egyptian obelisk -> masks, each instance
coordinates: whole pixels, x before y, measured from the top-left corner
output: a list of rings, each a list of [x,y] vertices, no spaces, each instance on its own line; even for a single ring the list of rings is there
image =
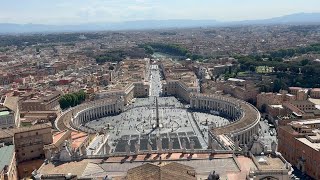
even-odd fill
[[[159,122],[159,115],[158,104],[158,100],[156,96],[156,128],[158,128],[160,123]]]

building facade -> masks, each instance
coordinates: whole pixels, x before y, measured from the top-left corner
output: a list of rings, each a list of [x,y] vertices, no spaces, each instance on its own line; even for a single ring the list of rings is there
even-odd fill
[[[15,127],[15,113],[9,109],[4,107],[1,108],[1,105],[0,108],[0,129],[11,128]]]
[[[229,94],[236,98],[253,103],[255,103],[257,100],[257,95],[259,92],[259,88],[255,86],[255,84],[254,83],[247,80],[233,78],[229,78],[226,82],[219,82],[217,86],[219,91],[220,90],[222,91],[226,94]]]
[[[318,88],[313,88],[315,89],[311,89],[310,94],[310,96],[311,98],[320,99],[320,89]]]
[[[51,110],[59,106],[59,100],[61,96],[61,93],[59,92],[55,92],[51,94],[46,96],[40,97],[35,96],[29,99],[28,99],[21,101],[20,106],[20,111],[44,111]]]
[[[315,179],[320,179],[320,137],[320,133],[318,129],[320,126],[320,119],[312,119],[310,120],[306,120],[302,121],[292,122],[287,125],[279,126],[278,131],[278,143],[279,141],[278,151],[282,153],[283,157],[289,162],[303,172]]]
[[[25,127],[17,129],[14,130],[14,144],[16,148],[16,153],[17,161],[20,162],[28,160],[30,160],[38,158],[44,158],[45,154],[43,149],[45,144],[46,145],[50,144],[53,142],[51,128],[52,128],[51,124],[41,124],[29,127]]]
[[[14,145],[8,145],[0,144],[0,179],[3,180],[18,180],[17,166],[16,162],[15,151]]]
[[[162,82],[162,86],[163,92],[161,93],[165,96],[176,96],[182,100],[189,102],[190,100],[190,94],[193,93],[200,93],[200,86],[199,81],[195,73],[187,67],[182,65],[178,63],[174,63],[170,61],[162,61],[160,65],[159,65],[162,71],[164,78]]]

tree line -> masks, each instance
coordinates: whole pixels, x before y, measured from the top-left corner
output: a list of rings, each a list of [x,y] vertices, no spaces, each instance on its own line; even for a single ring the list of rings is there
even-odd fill
[[[145,49],[146,53],[151,55],[157,52],[163,53],[175,56],[179,56],[183,58],[189,58],[193,60],[205,59],[204,58],[203,56],[198,54],[194,54],[189,51],[185,48],[180,45],[176,44],[157,43],[146,43],[138,46],[141,47]]]
[[[82,90],[80,90],[80,91],[63,95],[60,99],[59,102],[61,109],[66,109],[70,107],[73,107],[80,104],[84,101],[85,101],[86,97],[86,93]]]
[[[272,67],[274,71],[271,75],[273,75],[276,77],[274,83],[271,88],[266,85],[262,86],[262,91],[272,91],[276,92],[280,89],[286,89],[291,86],[296,86],[312,88],[316,88],[320,87],[320,63],[312,61],[308,59],[304,59],[300,61],[293,61],[283,62],[283,56],[287,57],[292,55],[292,50],[279,50],[278,53],[281,52],[281,56],[277,55],[273,56],[274,53],[270,53],[269,55],[255,56],[250,55],[248,56],[234,56],[237,58],[240,65],[238,71],[245,71],[256,72],[256,67],[263,66]],[[320,49],[320,44],[314,44],[316,45],[311,45],[301,50],[303,48],[297,48],[293,53],[299,53],[303,54],[305,52],[318,52]]]
[[[104,35],[97,33],[61,33],[59,34],[48,34],[20,35],[6,35],[0,36],[0,46],[15,46],[22,47],[30,45],[33,45],[45,43],[45,44],[50,43],[60,43],[60,42],[69,44],[73,42],[83,41],[87,39],[99,39],[103,37]],[[78,38],[82,35],[85,35],[86,39],[82,39]]]
[[[305,54],[311,52],[320,53],[320,44],[313,44],[305,47],[301,47],[293,49],[281,49],[277,51],[269,52],[270,56],[268,57],[274,59],[277,58],[281,58],[292,57],[298,54]]]
[[[189,52],[188,51],[186,48],[179,46],[181,45],[173,44],[155,43],[145,43],[147,44],[139,45],[139,46],[144,48],[147,53],[149,54],[153,54],[154,52],[158,52],[165,53],[170,55],[179,56],[187,56],[185,55]]]
[[[133,59],[139,59],[149,57],[149,56],[145,51],[143,48],[134,48],[130,49],[118,50],[113,50],[105,52],[102,54],[95,56],[96,62],[100,64],[102,64],[106,62],[119,62],[123,60],[127,57],[129,57]]]
[[[122,61],[125,57],[125,55],[123,51],[109,51],[111,52],[107,52],[101,55],[98,55],[96,58],[96,62],[102,64],[100,63],[111,62],[117,62]]]

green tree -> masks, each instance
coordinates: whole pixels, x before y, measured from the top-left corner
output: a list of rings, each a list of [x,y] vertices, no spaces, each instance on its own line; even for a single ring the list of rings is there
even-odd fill
[[[71,93],[73,94],[70,94],[72,98],[71,105],[73,107],[79,104],[79,100],[76,94],[75,93]]]
[[[301,66],[305,66],[305,65],[309,64],[310,60],[306,59],[305,59],[301,61],[300,62]]]
[[[154,49],[149,45],[145,46],[144,48],[147,54],[152,54],[150,55],[154,54]]]
[[[254,65],[250,65],[249,68],[249,69],[251,72],[255,72],[256,69]]]
[[[82,90],[80,90],[77,94],[78,98],[80,101],[81,102],[85,101],[86,97],[86,93]]]
[[[65,98],[68,102],[70,106],[72,106],[73,98],[71,95],[72,94],[67,94],[63,96],[65,97]]]
[[[279,79],[275,79],[273,83],[273,92],[279,92],[280,91],[282,86],[281,85],[281,81]]]
[[[82,90],[79,91],[74,93],[72,93],[66,94],[61,97],[59,101],[60,107],[63,109],[70,108],[68,107],[73,107],[83,102],[84,100],[85,102],[86,97],[86,93]]]
[[[113,69],[114,71],[114,66],[109,66],[109,68],[108,69],[112,71]]]
[[[261,107],[261,111],[262,113],[266,113],[267,105],[265,104],[264,103]]]
[[[66,96],[62,96],[59,101],[59,102],[61,109],[65,109],[69,107],[70,107],[70,105],[68,101],[65,97]]]
[[[272,60],[279,62],[282,62],[284,60],[280,57],[276,57]]]

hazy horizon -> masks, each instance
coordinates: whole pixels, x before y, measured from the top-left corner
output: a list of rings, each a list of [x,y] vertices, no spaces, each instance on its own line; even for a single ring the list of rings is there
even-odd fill
[[[202,0],[201,3],[193,0],[177,0],[173,1],[165,0],[67,0],[69,1],[61,0],[50,1],[48,0],[29,0],[25,1],[17,0],[9,0],[1,3],[0,10],[0,23],[35,24],[52,24],[56,25],[77,24],[107,22],[118,22],[142,20],[165,20],[180,19],[203,20],[236,21],[264,19],[299,13],[315,13],[320,12],[320,1],[314,0],[283,0],[279,1],[273,0],[264,0],[260,1],[252,0],[244,0],[240,1],[230,0],[219,1]]]

